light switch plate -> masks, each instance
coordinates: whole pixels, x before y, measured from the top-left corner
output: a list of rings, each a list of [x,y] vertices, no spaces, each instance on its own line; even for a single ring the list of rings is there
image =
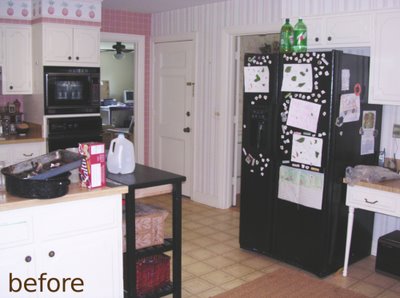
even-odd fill
[[[392,134],[393,138],[400,138],[400,124],[394,124],[393,126],[393,130]]]

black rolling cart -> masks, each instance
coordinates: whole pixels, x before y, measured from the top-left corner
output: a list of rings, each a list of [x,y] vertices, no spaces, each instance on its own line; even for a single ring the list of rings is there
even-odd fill
[[[168,285],[162,288],[157,293],[153,293],[147,297],[161,297],[172,293],[174,297],[181,298],[181,255],[182,251],[181,221],[182,217],[181,192],[181,185],[186,179],[186,177],[143,165],[136,164],[134,173],[128,174],[115,174],[107,173],[107,178],[121,184],[128,186],[129,191],[126,197],[125,206],[126,210],[125,214],[126,226],[126,254],[124,259],[125,275],[124,277],[126,286],[125,290],[127,295],[125,296],[130,298],[137,297],[136,292],[136,261],[140,258],[159,254],[168,251],[172,251],[173,255],[172,262],[172,282]],[[136,250],[135,227],[135,190],[145,188],[163,185],[172,184],[172,221],[172,238],[164,239],[164,244]]]

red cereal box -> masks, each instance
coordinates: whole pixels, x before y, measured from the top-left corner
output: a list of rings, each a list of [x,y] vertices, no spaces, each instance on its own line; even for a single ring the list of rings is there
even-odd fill
[[[106,186],[106,174],[105,151],[105,144],[98,142],[90,142],[86,143],[79,143],[79,153],[84,156],[79,171],[80,175],[81,185],[90,189],[98,187]]]

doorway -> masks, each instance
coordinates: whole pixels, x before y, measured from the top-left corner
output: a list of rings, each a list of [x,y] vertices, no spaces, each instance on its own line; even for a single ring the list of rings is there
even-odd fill
[[[194,129],[193,124],[194,110],[193,112],[194,88],[194,40],[182,40],[184,41],[156,42],[154,46],[154,115],[153,119],[154,135],[154,164],[158,168],[185,176],[187,181],[182,184],[182,193],[186,196],[192,197],[193,157],[193,135]]]
[[[132,65],[131,72],[132,75],[131,82],[125,82],[126,87],[121,90],[126,92],[122,92],[120,95],[110,94],[111,97],[118,97],[120,102],[125,102],[131,100],[131,95],[133,90],[134,98],[132,107],[133,109],[133,117],[134,121],[133,132],[133,142],[135,145],[135,158],[138,163],[144,163],[144,134],[145,130],[144,115],[144,110],[145,102],[144,93],[145,56],[145,37],[141,35],[121,34],[101,32],[101,43],[106,44],[116,45],[117,43],[121,43],[126,47],[124,53],[130,53],[132,57],[130,64]],[[116,113],[118,120],[122,120],[120,108]],[[125,62],[124,57],[122,57],[121,61]],[[116,55],[116,61],[120,58]],[[122,125],[126,126],[126,122]],[[133,52],[128,50],[133,49]],[[130,126],[131,122],[127,125]],[[108,88],[112,90],[112,87]]]

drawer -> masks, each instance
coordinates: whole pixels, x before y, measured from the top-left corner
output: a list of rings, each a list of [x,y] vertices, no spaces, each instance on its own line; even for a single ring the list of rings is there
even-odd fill
[[[7,212],[2,212],[0,218],[0,248],[4,248],[27,244],[31,243],[33,240],[33,221],[31,217],[27,215],[16,215],[15,213]]]
[[[354,207],[372,211],[379,212],[391,215],[396,215],[397,211],[397,201],[399,201],[399,196],[393,193],[383,191],[379,191],[372,189],[363,187],[353,186],[347,186],[347,193],[346,204]]]
[[[10,165],[32,158],[40,155],[45,154],[45,142],[31,142],[33,143],[10,144],[5,144],[0,146],[0,156],[8,158],[5,159],[6,163],[6,166]],[[10,153],[11,152],[14,154],[10,155]]]
[[[121,218],[122,210],[121,195],[114,195],[105,197],[84,199],[70,202],[59,203],[38,208],[35,219],[35,225],[37,233],[37,237],[42,240],[49,239],[84,233],[116,227],[118,223],[121,226]]]

